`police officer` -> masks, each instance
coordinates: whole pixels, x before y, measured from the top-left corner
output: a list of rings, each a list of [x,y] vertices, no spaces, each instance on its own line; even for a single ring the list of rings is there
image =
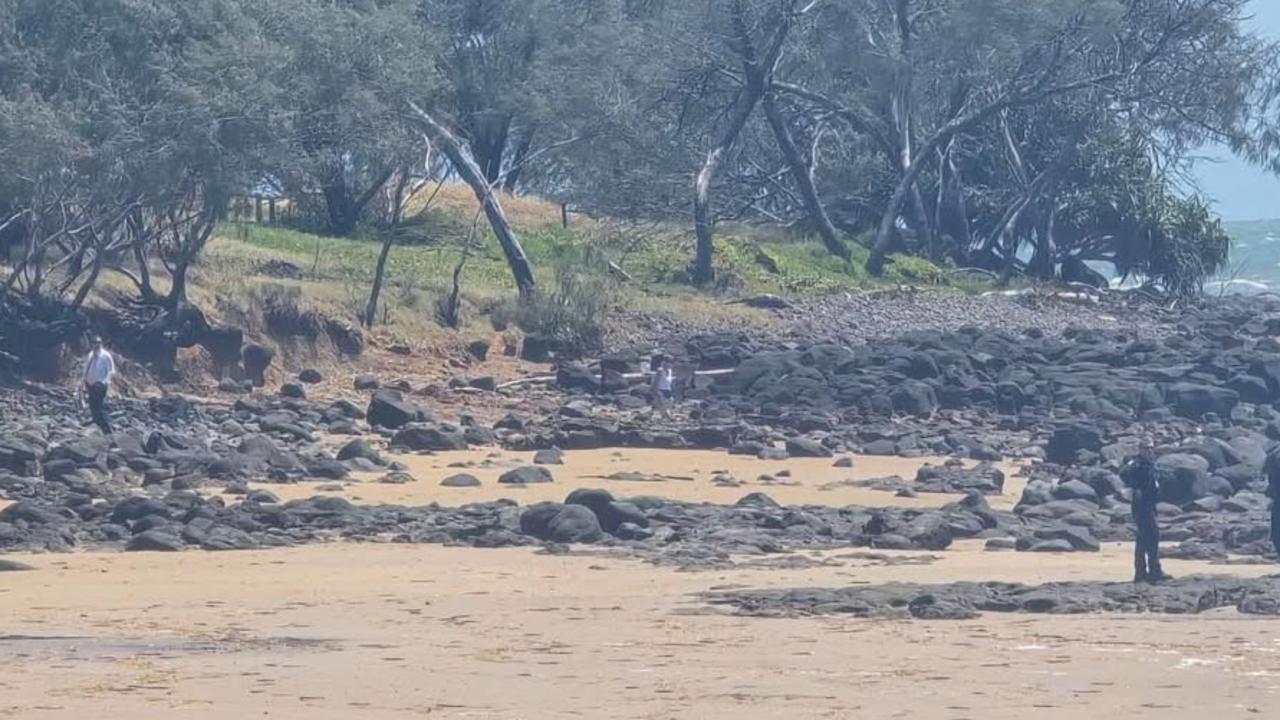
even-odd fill
[[[1268,453],[1264,467],[1268,482],[1267,495],[1271,498],[1270,519],[1270,534],[1273,546],[1273,550],[1280,558],[1280,445],[1276,445]]]
[[[1132,490],[1131,508],[1137,529],[1135,548],[1135,583],[1148,582],[1156,583],[1171,578],[1162,571],[1159,556],[1159,530],[1157,520],[1157,506],[1159,499],[1159,488],[1156,469],[1149,450],[1145,448],[1122,470],[1122,478]]]

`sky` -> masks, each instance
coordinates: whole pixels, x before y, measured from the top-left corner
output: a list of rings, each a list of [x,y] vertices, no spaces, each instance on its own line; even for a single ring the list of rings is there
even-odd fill
[[[1205,153],[1208,158],[1197,163],[1195,173],[1201,191],[1213,201],[1217,211],[1225,220],[1236,221],[1280,218],[1280,177],[1245,163],[1224,150],[1212,150]],[[1251,0],[1252,23],[1257,30],[1280,42],[1280,0]]]

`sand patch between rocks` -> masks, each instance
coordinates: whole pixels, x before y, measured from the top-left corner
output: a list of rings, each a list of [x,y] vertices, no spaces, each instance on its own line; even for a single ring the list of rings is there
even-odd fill
[[[555,476],[555,482],[520,486],[498,484],[498,477],[508,469],[532,463],[533,453],[476,449],[432,455],[387,455],[407,465],[416,482],[399,485],[378,484],[376,474],[361,474],[337,493],[321,493],[316,488],[336,484],[332,481],[289,485],[253,484],[274,493],[283,500],[311,497],[318,494],[336,494],[361,504],[425,505],[434,502],[448,506],[510,498],[522,504],[563,500],[571,490],[585,487],[606,489],[618,496],[652,495],[679,501],[732,504],[750,492],[764,492],[782,505],[802,505],[935,508],[957,500],[959,495],[921,493],[918,498],[898,498],[891,492],[843,486],[823,490],[822,485],[898,475],[910,482],[923,464],[943,464],[947,459],[853,456],[853,468],[835,468],[833,459],[807,458],[767,461],[715,451],[630,449],[610,449],[566,451],[563,465],[545,466]],[[1002,462],[999,466],[1006,474],[1005,495],[988,498],[993,508],[1013,508],[1026,482],[1013,476],[1018,466]],[[483,484],[477,488],[441,488],[442,479],[460,472],[476,476]],[[712,482],[717,471],[725,471],[741,483],[736,487],[724,487]],[[621,473],[665,478],[660,480],[609,479]],[[791,477],[777,476],[781,470],[790,470]],[[773,481],[760,480],[762,475],[774,477]]]

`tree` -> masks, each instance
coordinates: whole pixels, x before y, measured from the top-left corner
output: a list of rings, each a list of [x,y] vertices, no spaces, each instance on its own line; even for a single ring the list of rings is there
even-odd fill
[[[330,3],[311,0],[282,0],[255,9],[285,58],[272,71],[282,92],[283,110],[274,176],[281,179],[297,200],[318,197],[323,208],[322,229],[337,236],[351,235],[370,204],[400,168],[417,153],[418,140],[403,120],[402,99],[430,92],[436,81],[431,52],[435,39],[416,24],[412,0],[338,0]]]
[[[257,158],[266,137],[268,85],[261,70],[270,66],[270,53],[237,0],[177,5],[157,0],[53,0],[47,3],[4,0],[0,63],[6,68],[0,99],[0,148],[23,165],[0,188],[0,205],[15,221],[9,224],[7,242],[19,242],[26,250],[5,287],[36,296],[46,291],[46,281],[57,272],[59,297],[77,287],[72,303],[81,304],[104,269],[124,269],[125,249],[136,248],[144,300],[156,300],[146,269],[152,248],[162,250],[173,282],[164,303],[172,310],[186,301],[186,272],[206,243],[231,194],[257,173]]]
[[[502,208],[497,191],[487,180],[481,168],[471,156],[467,154],[458,138],[443,124],[411,100],[409,106],[423,131],[431,141],[449,160],[458,174],[472,189],[485,214],[503,251],[517,288],[521,296],[526,296],[534,290],[535,284],[532,268],[524,251]]]
[[[883,214],[868,264],[868,271],[878,275],[893,244],[901,207],[930,163],[926,162],[957,135],[975,130],[1008,109],[1043,103],[1057,96],[1088,91],[1123,114],[1147,120],[1154,131],[1172,138],[1175,145],[1206,136],[1235,137],[1246,114],[1241,90],[1252,85],[1265,59],[1256,42],[1241,30],[1242,0],[1137,0],[1125,1],[1080,0],[1073,3],[1026,3],[1016,10],[982,17],[982,34],[965,27],[963,16],[945,12],[946,4],[916,5],[915,22],[931,16],[952,35],[972,42],[967,52],[983,51],[982,37],[1017,38],[1016,51],[1003,62],[988,61],[979,78],[965,78],[943,118],[915,145]],[[1032,23],[1033,32],[1001,33],[1001,19],[1015,22],[1014,29]],[[912,100],[899,92],[903,103]]]

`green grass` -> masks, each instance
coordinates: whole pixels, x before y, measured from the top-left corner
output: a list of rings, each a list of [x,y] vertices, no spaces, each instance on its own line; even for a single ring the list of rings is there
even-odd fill
[[[717,233],[715,262],[717,279],[713,292],[724,295],[772,293],[792,296],[906,284],[921,286],[950,286],[960,290],[982,290],[971,281],[952,281],[939,267],[919,258],[895,257],[882,278],[870,278],[863,268],[868,250],[855,243],[850,264],[828,253],[818,241],[789,238],[777,232],[753,227],[723,226]],[[643,234],[637,230],[583,222],[573,229],[542,226],[519,231],[521,241],[538,277],[547,282],[555,268],[604,267],[601,259],[618,263],[633,279],[623,291],[662,294],[687,290],[689,262],[693,254],[692,237],[682,228],[662,228]],[[381,245],[374,237],[332,238],[271,226],[238,223],[220,228],[219,262],[244,263],[250,272],[255,262],[236,258],[236,240],[295,263],[308,278],[364,286],[371,282]],[[436,218],[431,224],[433,238],[415,234],[412,226],[406,232],[408,241],[394,246],[388,261],[388,285],[437,292],[448,288],[466,236],[461,224],[448,233],[437,232],[442,225]],[[505,260],[487,228],[481,228],[463,275],[468,292],[494,296],[509,295],[512,283]]]

